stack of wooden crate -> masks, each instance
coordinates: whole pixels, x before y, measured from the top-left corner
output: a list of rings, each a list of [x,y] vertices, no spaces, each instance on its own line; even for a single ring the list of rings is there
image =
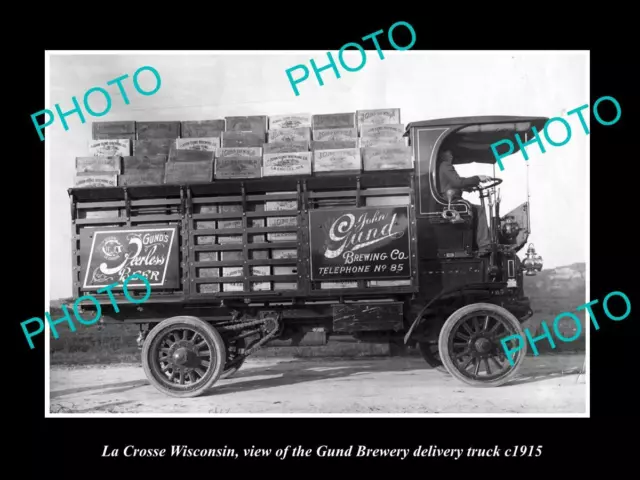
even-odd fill
[[[359,110],[357,114],[359,137],[359,144],[362,150],[363,170],[370,171],[407,169],[412,169],[412,152],[404,136],[406,126],[401,122],[400,109]]]
[[[180,123],[181,135],[171,145],[168,155],[168,161],[166,166],[165,183],[194,183],[211,182],[213,178],[215,152],[220,146],[220,141],[225,123],[224,118],[200,121],[187,121]]]
[[[313,115],[313,140],[312,144],[313,156],[313,172],[320,174],[335,172],[343,173],[348,172],[360,172],[362,167],[357,133],[355,112]]]
[[[214,178],[219,179],[250,178],[260,178],[262,174],[262,148],[266,138],[268,116],[247,116],[241,117],[233,116],[225,118],[225,130],[222,134],[221,148],[217,149],[215,163],[215,169]]]

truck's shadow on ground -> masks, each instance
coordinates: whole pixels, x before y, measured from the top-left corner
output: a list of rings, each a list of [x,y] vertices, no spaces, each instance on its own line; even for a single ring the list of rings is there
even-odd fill
[[[250,368],[237,372],[230,380],[223,380],[206,393],[205,396],[225,394],[297,384],[312,381],[343,378],[348,381],[349,377],[370,373],[396,373],[400,375],[421,375],[423,370],[428,370],[442,382],[452,385],[459,382],[449,374],[435,370],[427,366],[419,359],[402,358],[389,361],[339,361],[333,361],[325,367],[318,363],[304,359],[288,361],[264,367]],[[528,358],[522,368],[518,377],[508,385],[516,385],[535,382],[572,375],[576,376],[582,371],[583,356],[564,357],[561,363],[549,356],[533,360]]]

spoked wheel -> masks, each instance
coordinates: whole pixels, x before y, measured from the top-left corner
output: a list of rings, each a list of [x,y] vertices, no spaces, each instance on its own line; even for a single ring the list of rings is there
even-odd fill
[[[143,369],[152,385],[163,393],[175,397],[195,397],[201,395],[219,379],[224,367],[226,354],[224,342],[217,330],[207,323],[195,317],[185,316],[168,318],[151,330],[144,343],[142,354]]]
[[[505,309],[497,305],[485,303],[477,303],[460,308],[447,319],[439,337],[439,346],[440,356],[444,365],[453,376],[470,385],[482,387],[493,387],[503,385],[515,377],[526,356],[526,342],[521,350],[517,351],[512,359],[514,366],[511,366],[500,341],[504,337],[517,334],[526,337],[517,318]],[[515,339],[507,343],[510,348],[515,349]]]
[[[429,366],[439,371],[444,373],[448,373],[444,366],[439,354],[439,347],[437,341],[430,341],[428,342],[423,342],[419,343],[419,349],[422,356]]]

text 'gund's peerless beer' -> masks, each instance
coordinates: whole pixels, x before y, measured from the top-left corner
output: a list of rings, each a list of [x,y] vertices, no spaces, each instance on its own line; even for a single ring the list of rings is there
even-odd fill
[[[309,212],[309,222],[311,245],[311,276],[313,281],[344,279],[367,279],[384,278],[388,279],[407,278],[411,276],[411,259],[409,223],[409,212],[407,206],[395,206],[381,207],[347,208],[324,210],[313,210]]]
[[[92,247],[88,258],[82,265],[83,288],[88,289],[104,287],[116,283],[122,288],[122,282],[131,275],[138,274],[147,278],[151,286],[175,288],[179,285],[178,240],[176,226],[143,228],[115,227],[96,230],[88,229],[81,230],[81,242]],[[131,282],[127,288],[138,287],[146,288],[143,282]]]

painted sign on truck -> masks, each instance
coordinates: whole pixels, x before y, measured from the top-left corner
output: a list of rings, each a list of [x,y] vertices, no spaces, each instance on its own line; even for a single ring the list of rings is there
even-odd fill
[[[409,212],[407,206],[395,206],[391,207],[376,207],[311,210],[309,216],[311,247],[311,278],[315,281],[335,279],[341,280],[383,278],[393,279],[400,278],[409,278],[411,274],[411,258],[409,224]]]
[[[146,277],[150,286],[176,288],[180,286],[178,258],[178,235],[176,226],[142,228],[138,227],[126,227],[92,230],[86,229],[81,232],[81,245],[91,245],[90,251],[83,256],[83,272],[82,280],[84,289],[100,288],[123,280],[132,275],[136,274]],[[128,287],[145,287],[144,283],[137,282],[128,284]]]

